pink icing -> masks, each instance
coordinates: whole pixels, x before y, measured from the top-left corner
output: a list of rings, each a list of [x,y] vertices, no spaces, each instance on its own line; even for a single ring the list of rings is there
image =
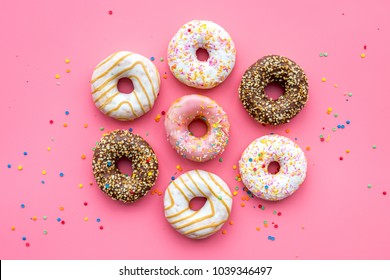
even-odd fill
[[[188,159],[198,162],[203,162],[214,158],[223,152],[228,142],[229,132],[230,125],[226,114],[220,106],[213,100],[204,96],[194,94],[181,97],[172,104],[168,111],[165,121],[165,125],[168,140],[172,146],[179,154]],[[208,131],[204,136],[197,138],[188,129],[189,124],[196,119],[202,119],[208,125]]]

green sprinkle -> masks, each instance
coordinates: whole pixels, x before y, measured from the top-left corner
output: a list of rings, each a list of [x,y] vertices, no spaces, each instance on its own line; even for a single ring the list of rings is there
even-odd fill
[[[378,147],[375,145],[373,145],[372,148],[375,149]]]
[[[274,209],[273,214],[276,215],[277,213],[276,209],[275,211]]]
[[[338,128],[332,128],[332,130],[334,133],[337,129]]]
[[[223,158],[219,158],[219,162],[223,162]]]
[[[43,220],[47,220],[47,216],[43,216]]]
[[[103,131],[104,129],[104,127],[100,127],[100,131]]]
[[[348,94],[349,97],[352,97],[352,93],[350,91]]]
[[[47,233],[47,230],[44,230],[43,233],[45,235],[47,235],[48,231]]]
[[[325,56],[323,57],[327,57],[328,55],[329,54],[325,52],[323,55]]]
[[[320,53],[319,56],[322,57],[323,57],[323,53]]]
[[[164,60],[163,56],[162,58],[161,56],[160,61],[163,62]]]
[[[235,186],[235,190],[239,190],[239,187],[237,186]]]
[[[334,115],[335,119],[336,118],[340,115],[336,113]]]
[[[221,200],[222,200],[222,196],[218,196],[218,199]]]
[[[370,184],[368,184],[367,187],[370,188],[373,186]]]

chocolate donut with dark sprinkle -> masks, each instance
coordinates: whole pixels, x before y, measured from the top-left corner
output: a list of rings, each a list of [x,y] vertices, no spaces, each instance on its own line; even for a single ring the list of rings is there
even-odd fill
[[[302,68],[293,61],[285,57],[277,55],[270,55],[261,58],[255,63],[247,69],[242,78],[239,89],[239,97],[244,107],[247,111],[254,119],[263,124],[268,124],[277,125],[289,122],[294,117],[299,113],[306,103],[308,99],[308,80]],[[274,101],[265,94],[265,89],[267,85],[274,82],[278,83],[284,90],[284,94]]]
[[[156,155],[150,145],[140,136],[132,133],[127,130],[116,130],[106,134],[105,133],[95,149],[92,162],[93,173],[99,188],[114,200],[119,200],[125,203],[131,202],[132,203],[143,197],[152,187],[155,183],[158,175],[158,163]],[[121,173],[117,165],[117,161],[122,158],[126,158],[131,161],[133,173],[129,175]]]

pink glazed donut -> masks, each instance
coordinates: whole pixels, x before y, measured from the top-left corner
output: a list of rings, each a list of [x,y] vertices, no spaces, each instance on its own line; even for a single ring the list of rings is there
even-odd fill
[[[204,96],[194,94],[184,96],[175,101],[170,107],[166,116],[165,125],[168,141],[177,152],[183,157],[196,162],[203,162],[214,158],[223,152],[228,142],[230,125],[226,114],[220,106],[213,100]],[[203,121],[207,124],[207,133],[201,137],[196,137],[187,129],[191,122],[199,119]]]

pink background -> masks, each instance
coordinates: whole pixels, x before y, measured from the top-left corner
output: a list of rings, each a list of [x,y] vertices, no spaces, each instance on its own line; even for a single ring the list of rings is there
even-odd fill
[[[0,166],[1,189],[0,202],[0,259],[390,259],[390,191],[388,164],[390,149],[388,144],[389,94],[388,90],[390,27],[387,1],[337,1],[206,1],[187,3],[175,1],[4,1],[0,18],[2,97],[0,112],[2,131]],[[134,205],[124,205],[109,198],[97,188],[91,169],[92,149],[103,133],[118,128],[131,129],[146,139],[156,151],[160,164],[160,174],[153,190],[164,191],[173,177],[181,174],[175,165],[181,165],[184,172],[197,168],[212,172],[222,177],[233,191],[238,186],[238,193],[234,198],[231,219],[234,225],[225,224],[222,231],[207,239],[199,241],[189,240],[173,230],[164,218],[163,195],[149,194]],[[162,77],[160,95],[151,112],[132,122],[118,122],[100,113],[91,100],[89,79],[96,64],[117,50],[127,50],[153,57]],[[256,60],[269,53],[287,56],[302,66],[309,79],[309,101],[301,113],[288,124],[275,127],[261,125],[249,117],[239,100],[237,91],[242,74]],[[236,67],[226,81],[215,89],[202,91],[184,86],[172,76],[165,60],[167,45],[180,26],[193,19],[208,19],[220,24],[230,33],[237,47]],[[272,132],[287,136],[300,145],[308,158],[308,175],[302,187],[290,198],[274,203],[246,197],[242,183],[235,180],[238,170],[233,170],[246,146],[254,139]],[[229,145],[221,157],[203,164],[190,162],[179,157],[166,141],[163,120],[157,122],[153,119],[180,96],[194,93],[203,94],[216,100],[227,113],[232,126]],[[326,114],[328,107],[334,108],[330,115]],[[346,127],[332,131],[339,124]],[[327,141],[319,141],[322,133]],[[328,53],[328,57],[319,57],[324,52]]]

